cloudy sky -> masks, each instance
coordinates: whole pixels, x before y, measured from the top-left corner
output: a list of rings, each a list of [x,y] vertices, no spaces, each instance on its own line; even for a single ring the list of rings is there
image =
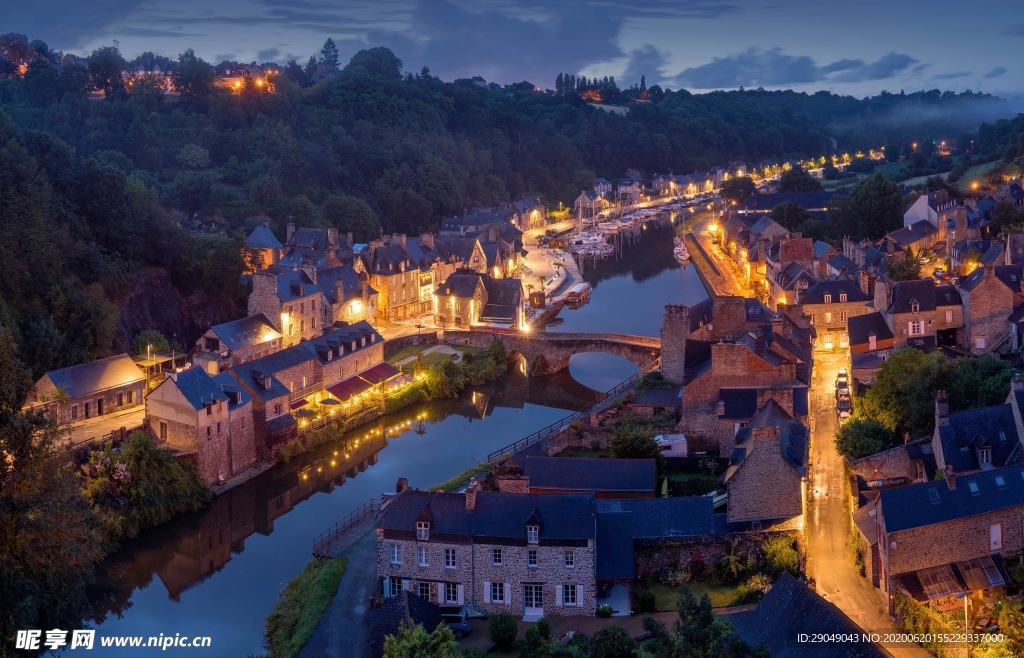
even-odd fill
[[[889,91],[941,88],[1018,95],[1024,92],[1024,14],[1011,0],[988,0],[976,4],[959,0],[705,0],[168,0],[48,0],[45,5],[23,1],[4,8],[2,31],[17,31],[45,41],[53,48],[83,54],[116,40],[128,59],[146,49],[173,57],[190,46],[209,61],[305,61],[330,36],[338,43],[343,60],[360,48],[381,45],[391,47],[411,71],[426,65],[444,80],[477,75],[502,83],[525,80],[550,88],[559,70],[590,76],[614,75],[622,87],[646,75],[649,84],[700,90],[746,87],[822,89],[858,95]]]

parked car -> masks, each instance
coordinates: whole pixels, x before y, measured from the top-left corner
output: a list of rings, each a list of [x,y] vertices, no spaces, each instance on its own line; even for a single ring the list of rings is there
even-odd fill
[[[557,230],[552,228],[553,229],[548,229],[545,231],[545,235],[549,237],[551,237],[555,236],[558,232]]]
[[[441,607],[441,614],[442,622],[451,629],[456,638],[461,638],[470,633],[471,627],[468,612],[464,606],[456,606],[454,607]]]
[[[841,395],[837,397],[837,403],[836,408],[840,421],[846,420],[851,415],[852,409],[852,403],[848,393],[847,394]]]
[[[846,368],[840,368],[838,372],[835,384],[837,397],[843,390],[848,396],[849,392],[849,377]]]

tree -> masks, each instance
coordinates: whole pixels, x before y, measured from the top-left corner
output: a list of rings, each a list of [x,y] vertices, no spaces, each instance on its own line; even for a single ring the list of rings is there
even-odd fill
[[[502,612],[491,616],[489,620],[487,632],[488,638],[498,650],[505,651],[509,649],[515,641],[518,631],[518,624],[516,620],[512,615]]]
[[[877,172],[871,176],[860,181],[854,186],[848,197],[836,197],[829,214],[832,221],[846,234],[856,238],[876,239],[887,233],[903,226],[904,205],[899,185]]]
[[[905,348],[890,355],[878,373],[875,384],[857,399],[857,417],[878,421],[890,432],[899,437],[909,432],[911,439],[931,434],[934,426],[934,401],[938,390],[949,390],[954,380],[956,365],[939,352],[927,354],[912,348]]]
[[[978,358],[959,357],[955,362],[956,370],[949,394],[951,411],[959,411],[974,408],[992,406],[1002,404],[1007,398],[1014,372],[1008,363],[992,356],[986,356]]]
[[[885,160],[890,163],[899,161],[900,155],[900,148],[898,144],[894,143],[891,143],[884,146],[883,149]]]
[[[309,78],[301,66],[293,59],[288,61],[284,68],[282,73],[285,77],[301,87],[309,86]]]
[[[64,65],[60,75],[60,80],[63,93],[67,93],[77,96],[84,96],[94,88],[87,68],[75,63]]]
[[[215,75],[213,68],[210,64],[195,54],[194,50],[190,48],[179,55],[178,67],[175,77],[175,87],[181,99],[188,105],[197,109],[204,109],[213,92]]]
[[[637,650],[639,646],[626,629],[618,625],[610,625],[599,630],[592,635],[590,645],[590,658],[633,658],[638,656]]]
[[[992,223],[990,229],[993,233],[1004,236],[1008,233],[1024,231],[1024,207],[1018,207],[1013,202],[1004,199],[998,202],[993,210]]]
[[[327,38],[320,51],[321,56],[320,63],[324,65],[333,72],[337,72],[340,64],[339,57],[339,52],[337,46],[332,38]]]
[[[109,99],[118,94],[123,94],[125,90],[122,74],[127,65],[117,46],[104,46],[93,51],[88,60],[88,66],[90,77],[94,86],[98,89],[103,91],[106,98]]]
[[[174,180],[174,188],[182,207],[191,212],[197,211],[208,202],[212,191],[212,179],[208,174],[197,172],[184,172],[177,175]]]
[[[779,178],[777,190],[780,193],[809,192],[818,192],[823,191],[823,187],[814,177],[809,174],[799,165],[794,165],[792,168],[782,173]]]
[[[380,235],[381,227],[376,214],[368,204],[361,199],[347,195],[329,195],[325,201],[322,210],[322,215],[326,221],[338,228],[341,233],[352,232],[354,239],[360,242],[366,242]]]
[[[851,461],[886,450],[894,444],[894,434],[881,423],[875,420],[860,418],[851,418],[840,426],[835,436],[836,447],[840,455]]]
[[[389,49],[382,46],[358,51],[351,59],[349,63],[345,68],[347,72],[361,69],[373,75],[379,75],[396,80],[401,78],[402,61]]]
[[[611,456],[615,458],[632,459],[657,459],[659,473],[664,462],[664,457],[657,443],[649,434],[626,428],[617,429],[610,442],[610,448]]]
[[[132,352],[136,355],[155,354],[159,352],[165,352],[170,350],[170,346],[165,336],[155,329],[147,329],[140,332],[136,337],[132,343]]]
[[[786,201],[774,207],[768,215],[774,221],[791,231],[796,231],[800,225],[806,222],[817,220],[817,218],[804,208],[791,201]]]
[[[677,607],[678,618],[674,627],[674,644],[677,649],[683,649],[686,653],[673,655],[680,655],[709,658],[719,655],[726,639],[733,631],[729,624],[714,614],[710,600],[706,593],[698,600],[687,585],[681,585]]]
[[[458,644],[451,630],[443,622],[429,634],[420,624],[404,624],[397,635],[389,635],[384,640],[384,658],[459,658],[460,654]]]
[[[786,573],[796,576],[799,572],[799,556],[792,538],[785,536],[774,536],[764,541],[762,549],[769,572],[776,576]]]
[[[886,271],[888,276],[891,280],[896,282],[901,281],[916,280],[920,278],[921,266],[919,259],[914,257],[909,247],[903,258],[899,259],[891,258],[886,264]]]
[[[182,147],[177,156],[177,161],[183,168],[190,169],[200,169],[208,167],[210,163],[209,158],[209,152],[205,149],[195,144],[190,143]]]
[[[720,190],[720,194],[723,199],[737,203],[741,203],[756,191],[756,187],[752,179],[744,176],[745,177],[733,177],[723,182]]]

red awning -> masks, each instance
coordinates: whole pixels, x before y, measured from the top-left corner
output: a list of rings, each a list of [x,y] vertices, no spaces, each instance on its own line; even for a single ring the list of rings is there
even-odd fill
[[[290,409],[293,410],[298,409],[308,404],[308,400],[304,398],[300,398],[290,403]]]
[[[391,378],[401,373],[396,367],[386,362],[382,362],[359,374],[358,376],[371,384],[376,384]]]
[[[330,393],[339,400],[346,400],[369,389],[372,385],[355,376],[327,388]]]

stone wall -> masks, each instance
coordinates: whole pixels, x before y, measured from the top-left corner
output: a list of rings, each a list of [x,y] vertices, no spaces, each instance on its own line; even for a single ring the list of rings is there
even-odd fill
[[[745,458],[727,483],[728,493],[728,508],[727,517],[730,522],[788,518],[801,515],[803,511],[802,476],[782,457],[779,427],[754,428],[750,441],[752,445]]]
[[[33,392],[37,399],[49,401],[50,408],[54,409],[55,419],[60,424],[79,422],[86,419],[86,408],[88,404],[88,418],[98,417],[99,402],[102,401],[103,415],[107,415],[113,412],[137,406],[143,403],[144,382],[137,382],[61,402],[59,401],[59,392],[47,377],[43,377],[36,385]],[[131,402],[127,401],[130,394]]]
[[[1006,334],[1010,326],[1007,319],[1013,309],[1014,297],[1013,292],[1008,288],[995,276],[992,266],[986,268],[985,278],[971,290],[962,290],[965,331],[965,346],[974,353],[979,354],[988,352],[994,343]]]
[[[801,539],[799,531],[787,531],[783,532],[744,532],[684,537],[674,537],[634,540],[634,558],[637,578],[654,577],[659,570],[688,567],[696,560],[711,569],[728,550],[733,542],[738,542],[740,551],[746,554],[754,555],[760,551],[761,546],[769,537],[781,535],[788,536],[797,541],[799,550]]]
[[[661,373],[667,381],[680,382],[684,381],[685,365],[685,353],[686,341],[689,334],[689,316],[687,307],[680,305],[666,305],[663,326],[661,333]]]
[[[579,429],[570,427],[548,438],[545,444],[545,449],[548,456],[554,456],[566,450],[573,449],[590,449],[597,443],[599,451],[608,449],[612,437],[614,433],[611,429],[603,427],[592,427],[588,425],[582,425]]]
[[[907,478],[912,481],[917,477],[916,468],[909,457],[906,447],[902,445],[849,463],[850,472],[854,475],[859,476],[866,481],[889,480],[897,478]]]
[[[436,331],[431,329],[423,332],[418,335],[410,335],[386,340],[383,344],[384,353],[389,354],[396,352],[408,346],[415,345],[434,345],[438,344],[438,335]]]

